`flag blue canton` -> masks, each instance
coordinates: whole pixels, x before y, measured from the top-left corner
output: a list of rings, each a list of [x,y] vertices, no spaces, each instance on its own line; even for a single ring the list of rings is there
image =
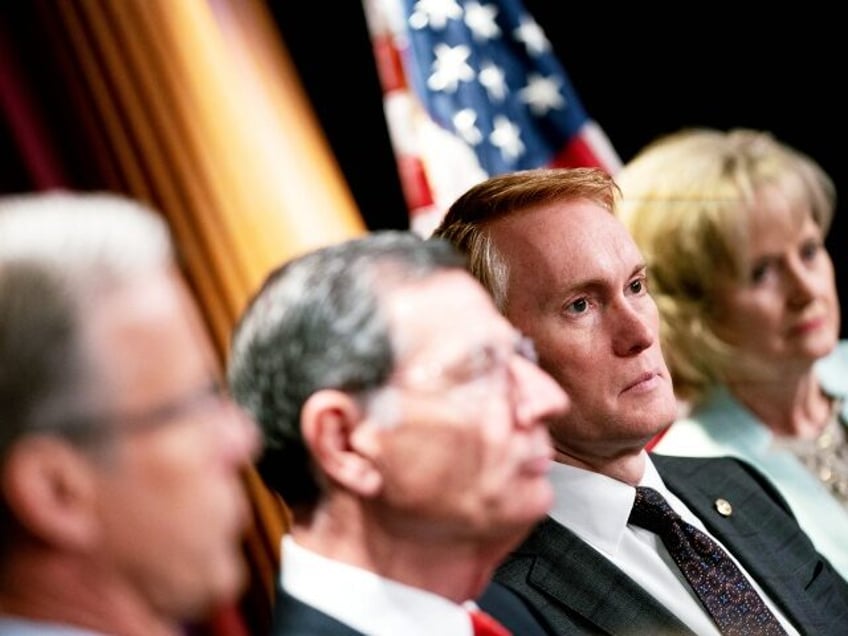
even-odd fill
[[[433,120],[465,141],[474,151],[482,168],[490,175],[547,165],[581,130],[588,118],[567,76],[542,31],[520,3],[514,0],[501,0],[483,3],[448,0],[404,0],[410,49],[415,61],[407,60],[409,80]]]

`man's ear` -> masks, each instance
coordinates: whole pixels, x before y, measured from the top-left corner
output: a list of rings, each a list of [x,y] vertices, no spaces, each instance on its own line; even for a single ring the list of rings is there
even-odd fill
[[[50,544],[70,549],[88,549],[97,543],[97,526],[94,501],[96,492],[93,471],[88,459],[64,440],[48,435],[32,435],[16,441],[10,449],[0,476],[0,487],[9,508],[20,524],[35,536]]]
[[[301,411],[302,435],[319,470],[330,480],[362,497],[370,497],[378,493],[382,487],[382,475],[373,460],[375,427],[367,421],[360,404],[350,395],[338,390],[325,389],[316,392],[307,399]],[[363,443],[363,438],[369,438],[369,443]]]

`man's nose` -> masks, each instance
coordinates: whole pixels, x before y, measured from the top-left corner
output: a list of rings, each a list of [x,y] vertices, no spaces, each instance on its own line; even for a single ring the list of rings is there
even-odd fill
[[[657,337],[652,318],[641,305],[636,305],[627,300],[624,300],[611,307],[611,311],[615,311],[614,320],[613,348],[616,355],[626,357],[637,354],[653,345]],[[649,299],[642,299],[643,303],[654,302]]]
[[[570,408],[571,404],[570,399],[566,393],[550,375],[530,360],[516,355],[511,364],[511,371],[514,381],[514,398],[516,417],[519,425],[531,427],[550,418],[566,414]]]

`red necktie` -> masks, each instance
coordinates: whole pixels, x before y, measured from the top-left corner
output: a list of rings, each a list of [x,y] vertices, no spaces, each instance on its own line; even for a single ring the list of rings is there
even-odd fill
[[[490,615],[478,609],[469,611],[473,629],[474,636],[512,636],[511,632]]]

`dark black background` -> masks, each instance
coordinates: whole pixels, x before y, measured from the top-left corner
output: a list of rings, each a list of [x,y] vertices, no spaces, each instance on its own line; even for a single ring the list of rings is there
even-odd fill
[[[524,5],[545,31],[590,116],[600,124],[625,162],[654,137],[688,126],[709,126],[723,129],[742,126],[772,131],[778,138],[815,158],[833,178],[840,196],[848,191],[848,177],[840,151],[844,138],[845,91],[843,87],[841,22],[830,12],[819,12],[814,5],[788,5],[785,14],[770,6],[768,15],[745,16],[738,9],[711,4],[687,9],[686,14],[641,8],[624,10],[602,3],[563,3],[556,0],[525,0]],[[330,3],[273,1],[268,2],[348,184],[370,229],[407,227],[407,218],[382,109],[381,93],[361,4],[352,0]],[[847,223],[840,204],[827,244],[834,259],[841,298],[848,299]]]

